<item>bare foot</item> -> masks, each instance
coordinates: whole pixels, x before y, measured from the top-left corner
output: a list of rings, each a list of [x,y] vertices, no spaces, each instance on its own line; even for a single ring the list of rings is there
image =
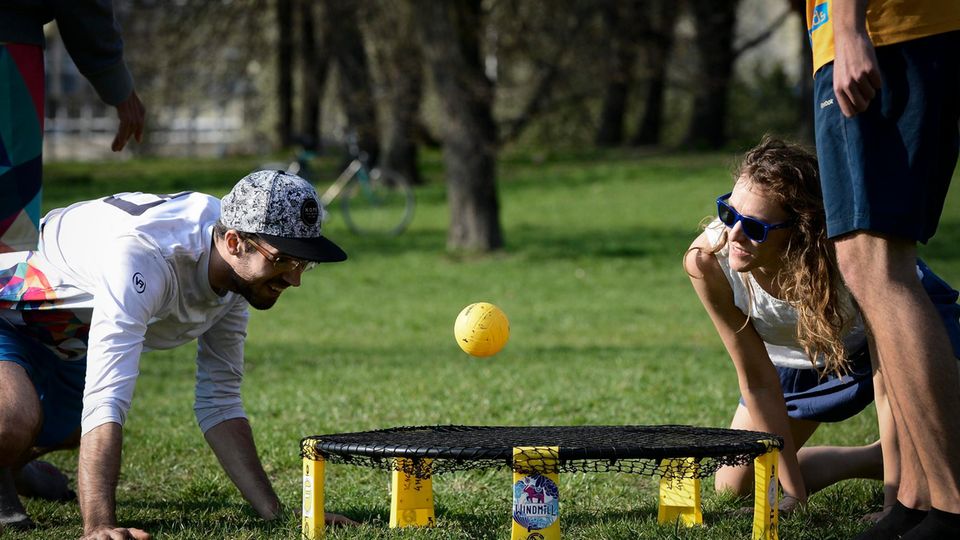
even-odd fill
[[[58,469],[49,462],[35,460],[29,462],[13,475],[17,491],[22,496],[36,498],[52,501],[68,501],[76,498],[75,492],[69,488],[67,477]]]

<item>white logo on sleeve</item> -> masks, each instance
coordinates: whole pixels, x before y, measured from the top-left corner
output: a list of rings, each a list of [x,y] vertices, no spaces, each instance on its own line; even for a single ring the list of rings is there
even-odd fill
[[[138,272],[133,275],[132,280],[133,286],[134,284],[135,290],[139,293],[143,293],[145,289],[145,280],[141,273]]]
[[[823,109],[829,106],[834,104],[834,100],[835,99],[831,98],[820,103],[820,109]]]

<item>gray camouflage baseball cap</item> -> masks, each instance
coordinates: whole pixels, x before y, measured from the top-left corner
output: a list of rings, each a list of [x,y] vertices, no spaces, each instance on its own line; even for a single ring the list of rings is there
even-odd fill
[[[321,226],[326,214],[312,185],[301,177],[281,171],[263,170],[254,172],[241,179],[221,201],[221,222],[228,228],[243,232],[256,234],[284,254],[314,262],[339,262],[347,259],[347,254],[332,241],[321,235]]]

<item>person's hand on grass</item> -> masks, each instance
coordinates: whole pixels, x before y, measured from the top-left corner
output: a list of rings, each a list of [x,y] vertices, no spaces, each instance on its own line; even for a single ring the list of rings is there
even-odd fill
[[[878,522],[889,513],[893,506],[885,506],[882,510],[868,514],[864,515],[861,519],[861,521],[872,524]]]

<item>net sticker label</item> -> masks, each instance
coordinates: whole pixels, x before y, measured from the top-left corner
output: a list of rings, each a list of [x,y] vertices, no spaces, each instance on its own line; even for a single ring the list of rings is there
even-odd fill
[[[303,490],[303,499],[302,514],[303,518],[307,518],[312,517],[312,509],[310,503],[313,497],[313,483],[309,476],[304,475],[302,488]]]
[[[545,529],[554,523],[559,515],[559,491],[557,486],[550,478],[540,475],[531,475],[522,478],[513,485],[513,518],[515,522],[529,531]]]

